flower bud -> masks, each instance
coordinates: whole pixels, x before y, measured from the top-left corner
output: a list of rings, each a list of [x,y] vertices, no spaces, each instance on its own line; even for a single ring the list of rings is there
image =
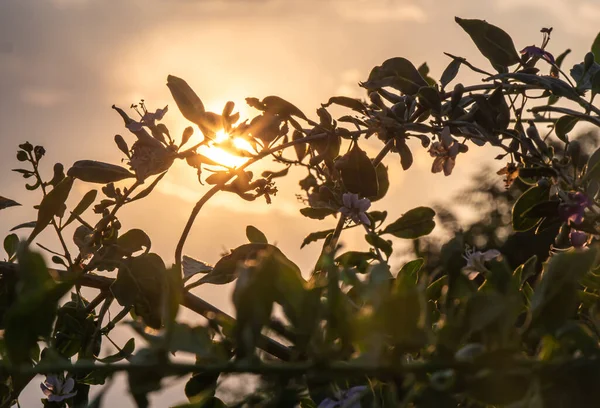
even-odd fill
[[[464,85],[460,83],[459,83],[457,84],[456,84],[451,94],[451,107],[452,109],[456,108],[459,104],[462,98],[464,91]]]
[[[594,63],[595,59],[593,52],[589,52],[585,55],[584,60],[584,72],[586,72],[591,68]]]

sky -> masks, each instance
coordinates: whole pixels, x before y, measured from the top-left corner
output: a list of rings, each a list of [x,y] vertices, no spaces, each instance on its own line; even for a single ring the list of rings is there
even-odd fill
[[[36,218],[32,205],[39,203],[39,196],[23,189],[23,179],[9,170],[18,166],[15,156],[17,145],[26,140],[46,147],[45,169],[48,173],[58,160],[67,168],[78,159],[93,159],[119,164],[122,156],[112,141],[117,132],[132,141],[117,114],[110,108],[113,103],[124,108],[142,98],[153,108],[170,106],[164,121],[176,137],[189,125],[180,115],[165,84],[169,73],[187,80],[209,109],[219,113],[227,100],[234,101],[243,118],[257,114],[244,105],[244,97],[282,96],[314,118],[315,109],[334,95],[365,97],[357,83],[366,79],[371,68],[392,57],[403,56],[417,65],[427,61],[433,77],[438,79],[449,60],[442,52],[464,56],[479,67],[490,68],[468,37],[454,22],[454,17],[485,19],[510,33],[518,49],[541,42],[540,28],[555,27],[548,50],[556,56],[567,48],[574,50],[565,63],[565,68],[582,60],[598,31],[600,4],[597,0],[457,0],[451,1],[417,0],[0,0],[0,175],[0,194],[24,204],[0,213],[0,231],[6,234],[13,225]],[[259,228],[308,274],[321,246],[314,244],[300,251],[301,240],[312,231],[332,228],[337,220],[312,221],[297,213],[303,206],[295,197],[302,171],[292,171],[270,206],[262,202],[248,203],[226,193],[214,197],[200,214],[183,253],[213,264],[228,249],[245,243],[245,226],[251,224]],[[125,207],[120,215],[124,228],[143,228],[152,237],[153,250],[172,263],[175,245],[193,206],[207,188],[198,184],[195,170],[177,162],[150,198]],[[386,198],[372,207],[389,211],[390,222],[413,207],[445,201],[453,194],[496,153],[486,148],[459,158],[452,177],[430,174],[431,157],[415,144],[415,165],[404,173],[396,156],[386,159],[393,188]],[[230,288],[200,287],[195,293],[231,313]],[[181,401],[180,383],[154,398],[155,407]],[[72,206],[93,186],[78,182],[68,203]],[[341,241],[349,248],[361,248],[362,234],[346,234]],[[119,400],[124,381],[116,383],[108,398],[130,407],[130,400]],[[21,402],[37,401],[41,396],[36,385],[29,389]],[[51,233],[43,233],[39,241],[52,248],[59,248]],[[479,78],[462,69],[457,80],[474,83]],[[257,170],[281,168],[267,163],[257,166]],[[367,146],[375,153],[377,144]],[[193,315],[183,315],[193,323]]]

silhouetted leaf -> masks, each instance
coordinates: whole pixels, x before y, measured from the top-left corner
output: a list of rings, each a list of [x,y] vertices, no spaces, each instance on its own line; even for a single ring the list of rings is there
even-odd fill
[[[187,82],[180,78],[170,75],[167,78],[167,85],[179,109],[184,117],[192,122],[197,123],[201,122],[205,109],[203,103],[197,95],[187,83]]]
[[[307,149],[308,145],[305,143],[296,143],[295,145],[294,143],[294,148],[298,161],[302,161],[306,155],[307,153]],[[297,130],[296,129],[293,133],[292,137],[292,141],[295,141],[303,138],[304,137],[302,133]]]
[[[501,29],[482,20],[472,19],[462,19],[456,16],[455,20],[470,36],[479,50],[494,66],[507,67],[518,63],[520,59],[515,47],[512,39],[506,32]]]
[[[250,242],[251,243],[268,244],[268,242],[267,238],[264,233],[263,233],[255,227],[249,224],[246,228],[246,236]]]
[[[462,63],[459,59],[453,59],[445,69],[442,74],[440,81],[442,90],[455,78],[459,71],[459,69]]]
[[[28,239],[28,242],[32,242],[35,237],[47,227],[47,226],[52,220],[54,216],[59,214],[62,210],[71,190],[75,178],[69,176],[65,178],[43,198],[39,208],[36,224]]]
[[[19,239],[17,235],[13,233],[6,236],[3,242],[3,246],[5,251],[7,254],[9,259],[16,253],[19,243]]]
[[[333,233],[333,229],[329,229],[329,230],[320,231],[311,233],[307,236],[304,239],[301,246],[301,249],[305,246],[311,243],[316,242],[319,240],[327,238],[327,236]]]
[[[107,356],[103,358],[97,358],[96,360],[106,364],[109,364],[117,362],[130,357],[133,353],[135,349],[135,342],[134,338],[130,338],[125,344],[117,353]]]
[[[94,202],[97,196],[97,190],[91,190],[85,194],[75,208],[74,208],[66,222],[63,224],[62,228],[64,228],[77,218],[77,217],[82,215]]]
[[[146,253],[125,261],[119,269],[116,279],[109,288],[121,306],[128,307],[133,306],[135,314],[143,319],[144,323],[152,328],[159,329],[163,323],[163,296],[166,296],[167,272],[165,265],[161,258],[156,253]]]
[[[337,211],[327,208],[317,208],[308,207],[300,209],[300,213],[306,217],[313,219],[317,219],[321,220],[328,216],[333,215],[337,213]]]
[[[409,95],[415,95],[421,87],[429,85],[423,78],[413,64],[408,60],[402,57],[399,57],[386,60],[381,66],[374,67],[371,72],[367,81],[361,85],[366,88],[375,90],[384,87],[389,86]]]
[[[151,241],[149,237],[143,230],[139,229],[132,229],[117,238],[116,244],[123,253],[130,255],[145,248],[146,253],[150,250],[151,246]]]
[[[19,206],[22,205],[13,200],[5,197],[0,196],[0,210],[10,207],[15,206]]]
[[[74,163],[67,173],[67,175],[86,182],[98,183],[105,184],[118,181],[129,178],[133,178],[136,176],[123,167],[107,163],[89,160],[81,160]]]
[[[565,115],[558,119],[555,124],[555,132],[557,137],[561,140],[566,143],[568,142],[568,134],[575,126],[579,119],[573,116]]]
[[[359,148],[356,142],[351,150],[336,163],[341,172],[341,177],[345,187],[349,192],[358,194],[363,197],[377,196],[378,192],[378,180],[376,170],[371,161],[365,152]]]
[[[36,221],[31,221],[29,222],[23,223],[11,228],[11,232],[19,229],[26,228],[35,228],[36,224]]]
[[[388,258],[392,254],[393,250],[391,241],[386,240],[375,234],[366,234],[365,239],[368,243],[374,247],[380,249]]]
[[[410,149],[407,145],[405,141],[400,142],[402,143],[396,143],[396,147],[400,156],[401,165],[403,169],[403,170],[407,170],[412,166],[413,162],[413,157],[412,153]]]
[[[426,109],[430,109],[434,113],[439,114],[441,111],[441,98],[439,92],[435,88],[431,87],[421,87],[418,92],[418,100]]]
[[[383,232],[391,234],[399,238],[411,239],[415,239],[428,234],[435,228],[435,222],[433,219],[435,216],[435,211],[427,207],[418,207],[408,211],[401,217],[386,227]]]
[[[265,107],[265,111],[274,114],[285,117],[295,116],[307,120],[307,116],[295,106],[289,102],[277,96],[268,96],[262,99],[262,103]]]
[[[325,108],[333,104],[334,104],[346,107],[358,112],[362,113],[366,112],[367,108],[363,102],[358,99],[341,96],[331,97],[327,103],[321,106]]]
[[[162,173],[157,177],[155,179],[150,185],[135,196],[128,201],[131,202],[144,198],[150,194],[154,189],[157,185],[167,173],[166,171]]]

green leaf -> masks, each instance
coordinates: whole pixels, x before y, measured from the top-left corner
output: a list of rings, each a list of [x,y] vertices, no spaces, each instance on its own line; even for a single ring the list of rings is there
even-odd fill
[[[506,32],[501,29],[482,20],[474,19],[462,19],[455,16],[455,21],[467,32],[481,53],[495,66],[506,67],[519,63],[520,59],[512,39]]]
[[[367,81],[362,84],[363,87],[374,90],[388,86],[398,90],[408,95],[416,95],[421,87],[429,85],[410,61],[401,57],[396,57],[385,61],[382,65],[374,68],[371,72]]]
[[[391,234],[399,238],[414,239],[427,235],[435,228],[435,221],[432,219],[436,216],[435,211],[427,207],[417,207],[407,212],[401,217],[386,227],[383,232]]]
[[[129,256],[132,254],[145,248],[145,253],[149,252],[151,245],[151,241],[149,237],[143,230],[139,229],[132,229],[117,238],[116,244],[123,253]]]
[[[379,249],[384,252],[385,255],[389,258],[393,251],[392,242],[384,239],[374,233],[370,234],[366,234],[365,239],[368,243],[374,247]]]
[[[590,68],[586,70],[584,61],[582,63],[574,65],[570,72],[571,75],[576,82],[577,88],[580,91],[584,91],[592,89],[593,83],[593,79],[598,72],[600,72],[600,64],[593,62]]]
[[[335,258],[335,262],[345,267],[355,267],[359,272],[364,273],[368,267],[370,261],[377,257],[371,252],[348,251],[342,254]]]
[[[575,316],[579,303],[577,292],[579,288],[579,280],[589,273],[597,260],[597,248],[591,247],[584,251],[571,250],[564,252],[554,253],[544,265],[542,274],[538,283],[535,288],[531,301],[532,327],[543,333],[553,332],[559,328],[568,320]]]
[[[569,115],[565,115],[560,118],[556,121],[554,129],[557,137],[562,141],[566,143],[568,142],[568,134],[574,127],[579,120],[578,118]]]
[[[592,45],[591,50],[593,52],[595,61],[596,63],[600,64],[600,33],[598,33]]]
[[[405,289],[414,287],[417,285],[419,276],[418,275],[420,271],[424,264],[424,258],[419,258],[405,263],[401,269],[398,273],[396,279],[396,287]]]
[[[60,214],[71,190],[75,178],[69,176],[65,178],[41,200],[36,224],[28,239],[28,242],[32,242],[35,237],[45,229],[52,220],[54,216]]]
[[[246,228],[246,236],[250,242],[251,243],[268,244],[268,241],[264,233],[263,233],[255,227],[249,224]]]
[[[313,219],[317,219],[321,220],[327,217],[328,216],[333,215],[337,213],[337,211],[327,208],[315,208],[308,207],[300,209],[300,213],[306,217]]]
[[[180,78],[170,75],[167,78],[167,85],[177,105],[183,116],[191,122],[198,123],[202,121],[203,115],[205,113],[205,109],[203,103],[197,95],[187,83],[187,82]]]
[[[62,227],[63,229],[73,221],[79,216],[80,216],[92,205],[95,200],[97,196],[97,190],[91,190],[84,195],[81,200],[74,209],[69,217]]]
[[[215,265],[212,271],[199,280],[200,285],[206,283],[219,285],[229,283],[235,280],[238,275],[238,266],[248,260],[256,259],[260,252],[271,252],[279,256],[282,263],[300,273],[299,268],[291,261],[276,247],[270,244],[250,243],[238,247],[229,254],[220,259]]]
[[[3,246],[5,251],[7,253],[9,260],[17,251],[19,243],[19,239],[17,235],[13,233],[6,236],[3,242]]]
[[[538,256],[534,255],[529,258],[526,262],[517,267],[513,273],[513,277],[514,277],[519,288],[521,288],[529,278],[535,276],[536,272],[537,257]]]
[[[548,201],[549,188],[536,185],[524,192],[515,203],[512,210],[512,225],[514,230],[521,232],[532,229],[540,220],[540,218],[529,218],[524,216],[526,212],[537,204],[543,201]]]
[[[358,194],[363,197],[377,196],[378,192],[378,179],[376,170],[366,153],[355,143],[351,150],[336,163],[336,167],[340,169],[341,177],[345,187],[349,192]]]
[[[98,183],[105,184],[118,181],[129,178],[133,178],[136,176],[123,167],[107,163],[90,160],[81,160],[74,163],[72,167],[68,170],[67,175],[86,182]]]
[[[325,230],[321,231],[313,232],[306,236],[303,241],[301,247],[301,249],[305,246],[322,239],[324,239],[328,236],[333,233],[334,229],[328,229],[330,230]]]
[[[15,206],[20,206],[21,204],[11,199],[1,196],[0,197],[0,210],[10,207]]]
[[[585,183],[590,180],[600,180],[600,148],[599,148],[591,154],[586,165],[585,174],[582,181]]]
[[[459,69],[462,64],[461,59],[453,59],[445,69],[442,74],[440,81],[442,90],[455,78],[459,71]]]
[[[31,350],[37,347],[37,343],[40,338],[46,339],[51,333],[53,323],[55,319],[58,302],[72,287],[72,283],[64,283],[58,284],[53,281],[40,254],[31,252],[27,246],[22,246],[17,254],[19,269],[18,273],[19,279],[19,291],[16,300],[10,307],[5,316],[5,325],[4,342],[8,356],[13,365],[30,364],[32,354]]]
[[[102,358],[97,358],[96,360],[107,364],[114,363],[130,357],[133,353],[135,349],[135,342],[134,338],[130,338],[126,343],[118,352],[112,355]]]
[[[389,177],[388,172],[388,167],[383,164],[384,163],[379,163],[375,169],[377,177],[377,184],[378,186],[377,195],[368,197],[371,202],[377,201],[383,198],[387,193],[389,189],[390,185]]]

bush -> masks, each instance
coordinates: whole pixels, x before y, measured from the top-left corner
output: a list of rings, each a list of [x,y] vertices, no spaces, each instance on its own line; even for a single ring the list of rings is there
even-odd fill
[[[190,407],[227,406],[216,395],[221,373],[258,373],[260,387],[231,406],[326,407],[486,407],[493,406],[530,407],[595,406],[599,396],[600,277],[597,242],[599,214],[600,150],[588,154],[591,136],[571,137],[578,122],[600,127],[600,110],[592,103],[600,88],[600,35],[589,54],[566,75],[560,67],[569,49],[556,58],[545,50],[553,29],[542,29],[543,44],[518,51],[508,33],[484,21],[455,18],[496,72],[480,69],[463,58],[447,54],[452,59],[438,81],[430,77],[426,63],[417,68],[405,58],[392,58],[375,67],[361,86],[368,92],[366,101],[336,95],[317,109],[314,121],[294,105],[276,96],[245,99],[259,114],[243,123],[229,101],[220,114],[206,111],[200,98],[184,80],[170,75],[167,85],[182,115],[201,130],[203,141],[188,147],[194,128],[189,127],[176,139],[161,121],[168,108],[149,110],[143,101],[131,107],[142,119],[134,120],[121,108],[113,106],[135,138],[131,145],[119,134],[114,141],[130,167],[88,160],[77,161],[66,173],[59,162],[49,177],[38,170],[46,150],[25,142],[16,155],[24,168],[14,170],[31,181],[25,188],[42,194],[35,221],[12,228],[31,231],[24,242],[13,232],[3,240],[8,259],[0,265],[2,356],[0,406],[11,406],[36,374],[45,374],[43,406],[98,407],[103,396],[89,402],[90,387],[105,384],[116,372],[127,371],[131,393],[139,407],[148,407],[148,394],[161,389],[163,378],[187,376],[185,391]],[[337,218],[336,228],[313,232],[304,239],[302,246],[322,243],[322,250],[307,280],[293,262],[253,225],[246,228],[248,243],[232,250],[213,265],[182,255],[186,239],[203,205],[216,194],[235,194],[242,200],[276,202],[277,178],[286,177],[292,165],[307,170],[299,184],[305,204],[300,216],[316,219]],[[416,139],[432,156],[431,172],[448,175],[467,158],[468,149],[489,144],[497,149],[506,191],[491,186],[487,190],[490,213],[466,231],[451,229],[451,237],[441,248],[425,237],[435,229],[436,210],[417,206],[396,220],[387,220],[387,212],[370,210],[371,203],[383,198],[391,186],[385,161],[396,154],[406,172],[414,162],[409,139]],[[193,208],[175,250],[175,265],[167,265],[151,248],[151,238],[141,229],[122,230],[118,210],[149,196],[176,160],[185,160],[208,190]],[[235,320],[189,292],[198,285],[220,285],[234,282]],[[146,342],[142,349],[131,338],[114,355],[99,358],[108,334],[130,314],[132,326]],[[44,229],[54,229],[63,252],[43,248],[64,271],[53,271],[31,245]],[[395,272],[388,264],[397,239],[412,240],[417,257]],[[201,146],[217,146],[247,160],[234,169],[197,152]],[[362,228],[369,251],[342,251],[339,242],[345,229]],[[73,209],[64,205],[75,183],[99,184],[101,193],[92,188]],[[205,317],[208,323],[194,327],[176,321],[177,310],[182,305]],[[482,74],[483,83],[468,86],[454,80],[462,68]],[[257,177],[248,167],[269,156],[277,166]],[[381,152],[371,158],[362,147],[368,137],[380,140]],[[173,361],[175,352],[196,355],[195,364]],[[67,245],[63,230],[75,222],[74,245]],[[99,294],[90,301],[81,296],[80,287],[96,288]],[[107,322],[107,312],[115,300],[122,312]],[[19,205],[15,201],[0,196],[0,209]],[[348,113],[335,119],[329,111],[333,104]],[[437,218],[455,219],[445,208]],[[218,132],[230,136],[217,143]],[[474,247],[482,239],[488,250]],[[282,314],[272,313],[275,305],[281,306]]]

